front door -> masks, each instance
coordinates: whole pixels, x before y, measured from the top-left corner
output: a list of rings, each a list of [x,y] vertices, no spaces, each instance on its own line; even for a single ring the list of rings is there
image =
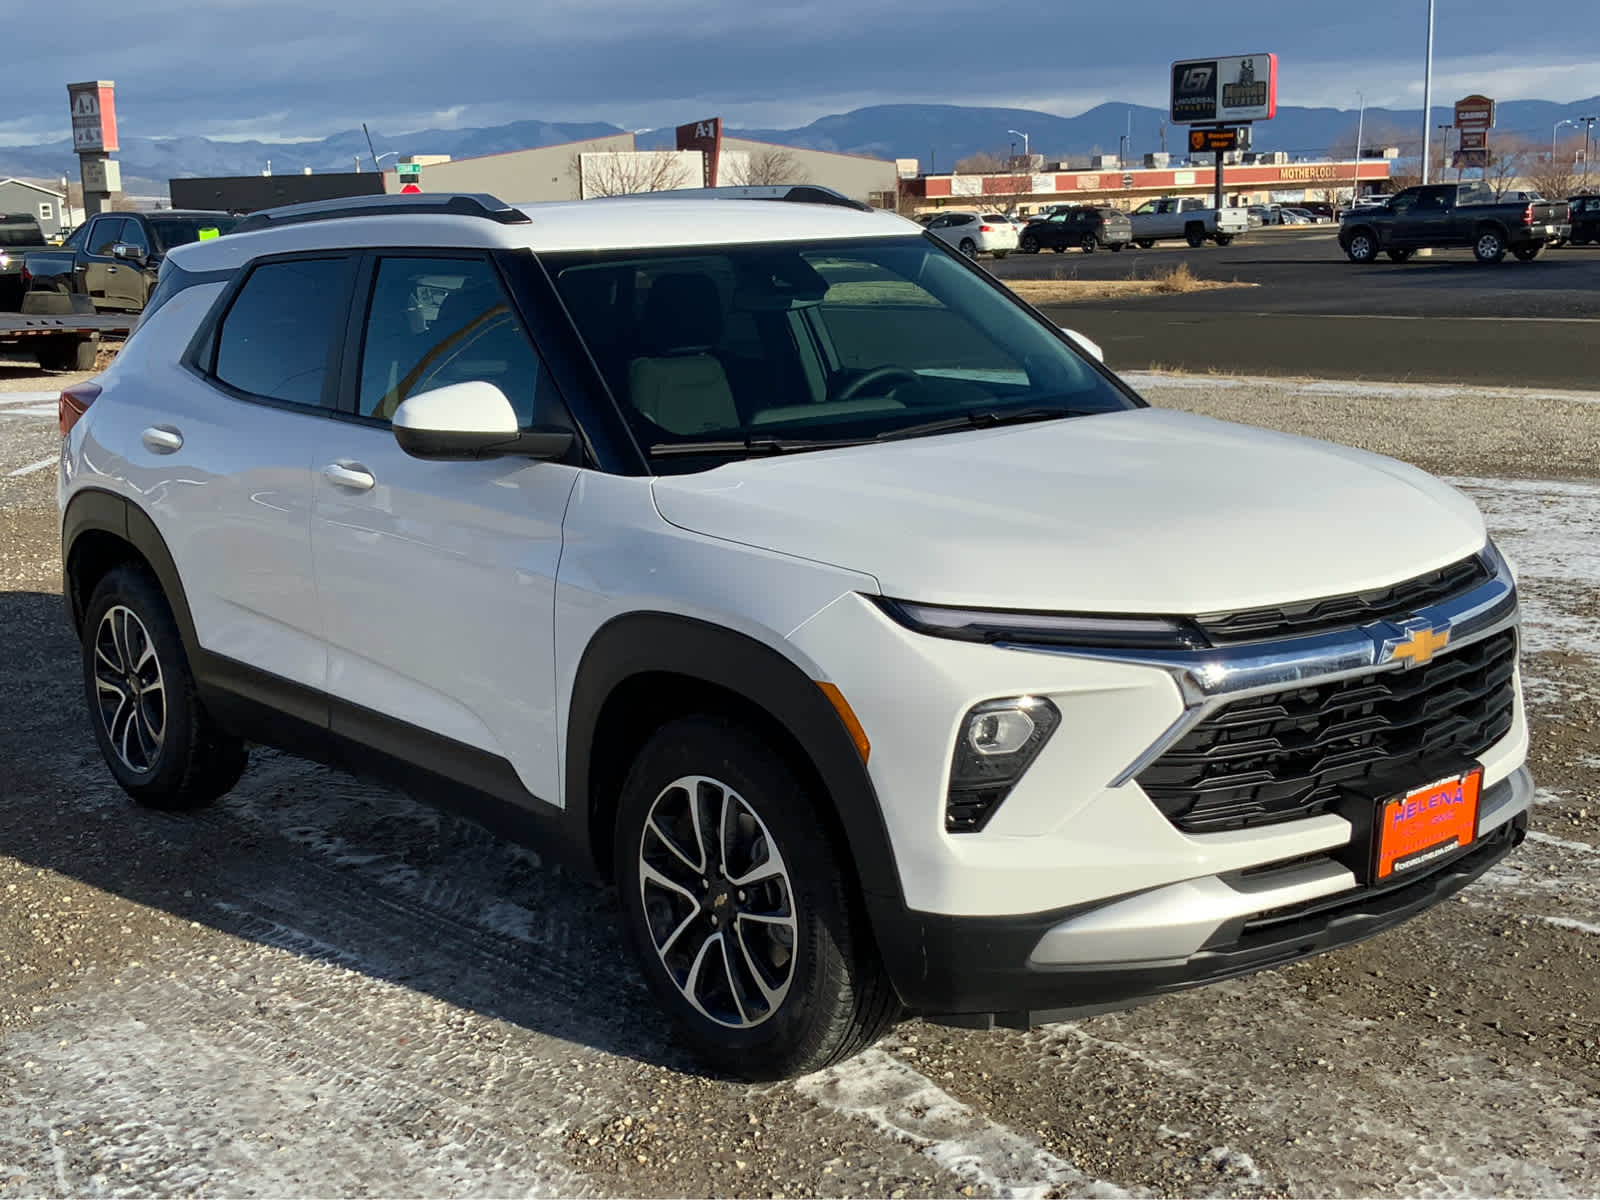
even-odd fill
[[[347,344],[344,389],[346,418],[333,423],[315,468],[312,543],[328,649],[327,689],[333,698],[333,729],[363,741],[387,738],[390,749],[417,757],[441,752],[428,739],[396,740],[397,721],[447,740],[481,768],[510,763],[525,790],[554,803],[559,797],[553,646],[555,581],[565,507],[580,473],[574,466],[512,457],[478,462],[423,461],[402,452],[389,427],[394,410],[410,395],[469,380],[491,381],[508,396],[523,425],[568,425],[565,407],[488,256],[429,255],[394,253],[368,259],[359,289],[362,326]]]
[[[106,298],[108,306],[134,311],[142,309],[145,301],[145,269],[151,250],[141,222],[132,218],[124,218],[120,243],[130,248],[134,255],[119,260],[107,268]]]
[[[121,241],[127,219],[120,216],[101,214],[91,219],[75,271],[79,273],[82,286],[95,308],[115,308],[115,302],[111,299],[116,273],[120,273],[123,264],[112,254],[113,247]]]

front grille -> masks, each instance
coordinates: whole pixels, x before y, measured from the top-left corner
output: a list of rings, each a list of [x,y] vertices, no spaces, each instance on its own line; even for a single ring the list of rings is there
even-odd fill
[[[1298,636],[1368,624],[1376,621],[1410,617],[1417,611],[1474,588],[1491,578],[1490,569],[1480,556],[1475,556],[1389,587],[1292,604],[1202,615],[1196,619],[1214,645]]]
[[[1472,759],[1505,736],[1513,720],[1516,632],[1507,630],[1407,671],[1388,671],[1231,702],[1211,714],[1138,776],[1139,784],[1175,826],[1187,832],[1208,832],[1269,824],[1321,813],[1347,793],[1368,795],[1426,781],[1410,777],[1415,764]]]

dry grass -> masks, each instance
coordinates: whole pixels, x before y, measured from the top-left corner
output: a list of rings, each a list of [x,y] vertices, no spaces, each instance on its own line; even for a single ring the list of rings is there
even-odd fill
[[[1195,275],[1185,262],[1163,269],[1145,277],[1133,277],[1122,280],[1103,280],[1060,277],[1044,280],[1007,280],[1006,285],[1020,297],[1034,305],[1149,295],[1172,295],[1227,288],[1257,286],[1250,283],[1204,279]]]

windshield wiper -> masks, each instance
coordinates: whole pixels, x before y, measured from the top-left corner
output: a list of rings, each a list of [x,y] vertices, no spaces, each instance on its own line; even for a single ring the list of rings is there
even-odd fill
[[[651,457],[670,457],[723,454],[773,455],[810,450],[854,446],[864,444],[861,439],[816,440],[782,439],[771,437],[751,437],[743,439],[719,439],[651,444],[647,449]]]
[[[1037,407],[1015,410],[973,410],[960,415],[884,432],[875,436],[877,441],[895,440],[948,431],[990,427],[1096,414],[1107,410],[1064,407]]]

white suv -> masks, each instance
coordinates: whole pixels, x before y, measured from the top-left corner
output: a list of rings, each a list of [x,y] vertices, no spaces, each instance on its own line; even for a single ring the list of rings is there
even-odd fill
[[[982,252],[1000,260],[1019,247],[1019,233],[1017,225],[1004,215],[996,213],[984,213],[974,210],[945,211],[933,217],[925,227],[936,237],[959,250],[965,257],[974,258]]]
[[[1150,408],[1074,340],[909,221],[844,205],[677,197],[506,208],[488,197],[426,196],[332,202],[259,213],[226,237],[174,250],[140,326],[109,371],[63,393],[60,499],[66,584],[96,736],[114,777],[139,802],[178,809],[213,801],[246,769],[246,738],[399,779],[613,878],[646,980],[695,1045],[722,1067],[757,1077],[801,1073],[860,1050],[906,1010],[952,1024],[1026,1026],[1280,964],[1364,937],[1442,900],[1488,869],[1522,839],[1532,792],[1518,679],[1515,582],[1466,498],[1413,468],[1369,454]]]

